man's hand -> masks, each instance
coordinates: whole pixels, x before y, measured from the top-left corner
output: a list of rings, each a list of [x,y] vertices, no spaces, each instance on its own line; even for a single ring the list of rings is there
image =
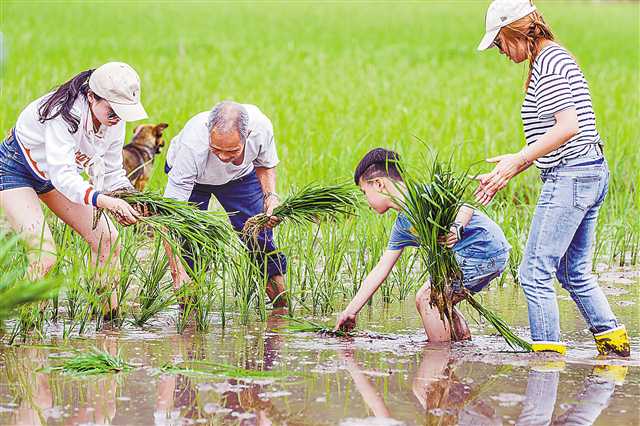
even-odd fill
[[[274,209],[280,205],[280,200],[277,194],[269,192],[264,197],[264,211],[267,216],[269,216],[269,220],[266,225],[267,228],[273,228],[281,222],[281,219],[276,216],[273,216]]]
[[[354,314],[344,311],[339,314],[334,331],[342,331],[349,332],[355,328],[356,324],[356,314]]]

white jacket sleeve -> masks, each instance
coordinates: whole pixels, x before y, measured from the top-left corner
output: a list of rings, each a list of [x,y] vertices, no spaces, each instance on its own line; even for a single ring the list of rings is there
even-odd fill
[[[71,201],[77,203],[96,206],[97,198],[99,193],[79,174],[75,160],[75,141],[72,135],[69,133],[67,125],[60,116],[46,122],[44,134],[45,148],[45,155],[49,176],[53,186]]]
[[[176,156],[169,172],[167,185],[165,189],[164,196],[170,198],[182,201],[188,201],[191,195],[197,177],[199,173],[196,159],[193,151],[184,145],[180,151],[180,155]]]
[[[126,172],[123,166],[123,156],[122,151],[124,143],[126,129],[123,122],[120,130],[118,128],[118,134],[115,139],[108,148],[103,157],[105,169],[104,184],[104,191],[112,191],[125,188],[132,190],[133,186],[127,177]]]

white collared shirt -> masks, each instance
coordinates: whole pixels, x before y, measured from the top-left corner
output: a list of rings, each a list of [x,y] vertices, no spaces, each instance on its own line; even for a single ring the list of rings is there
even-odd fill
[[[274,168],[279,162],[275,144],[272,123],[255,105],[243,104],[249,116],[248,126],[250,133],[245,144],[243,162],[239,165],[223,162],[209,150],[209,131],[207,127],[209,111],[202,112],[196,115],[187,122],[184,127],[172,140],[167,155],[167,164],[171,169],[168,175],[168,182],[163,196],[184,201],[189,199],[195,183],[214,185],[222,185],[251,173],[255,167]]]

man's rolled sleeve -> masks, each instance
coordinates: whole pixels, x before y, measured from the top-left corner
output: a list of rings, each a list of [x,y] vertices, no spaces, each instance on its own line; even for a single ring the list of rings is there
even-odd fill
[[[186,201],[190,198],[198,173],[198,168],[192,151],[188,149],[183,149],[175,159],[175,163],[171,165],[171,169],[168,174],[168,181],[165,189],[164,196],[170,198],[182,201]]]

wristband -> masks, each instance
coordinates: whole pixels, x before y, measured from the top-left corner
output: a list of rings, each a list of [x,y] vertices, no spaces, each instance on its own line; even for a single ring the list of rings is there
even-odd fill
[[[458,222],[455,222],[450,226],[455,229],[456,235],[457,240],[460,241],[463,239],[464,231],[464,226]]]

